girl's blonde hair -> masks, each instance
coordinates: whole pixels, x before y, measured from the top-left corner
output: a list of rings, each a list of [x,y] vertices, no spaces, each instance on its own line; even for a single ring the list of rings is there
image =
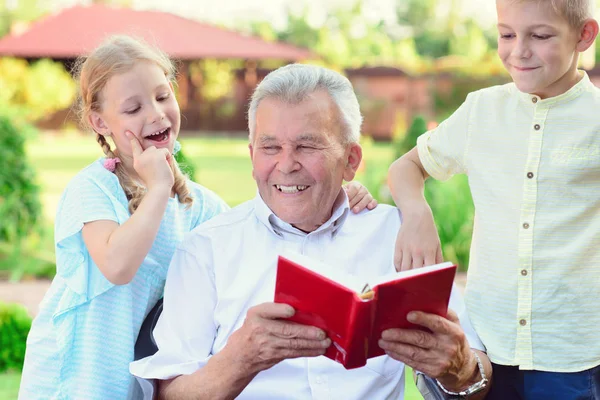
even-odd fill
[[[117,35],[108,38],[88,56],[79,58],[75,66],[75,76],[79,83],[78,111],[81,123],[87,128],[94,130],[89,121],[90,112],[101,112],[102,108],[101,92],[108,81],[112,76],[128,72],[136,63],[143,61],[155,63],[163,70],[168,80],[173,82],[175,78],[175,68],[168,56],[158,49],[150,46],[141,40],[125,35]],[[130,213],[135,212],[146,192],[146,188],[130,177],[121,163],[117,163],[114,171],[129,201],[128,206]],[[186,177],[181,171],[173,156],[171,165],[175,182],[173,188],[178,197],[180,203],[191,205],[193,200],[186,182]],[[96,139],[107,158],[113,158],[117,156],[103,135],[96,132]]]

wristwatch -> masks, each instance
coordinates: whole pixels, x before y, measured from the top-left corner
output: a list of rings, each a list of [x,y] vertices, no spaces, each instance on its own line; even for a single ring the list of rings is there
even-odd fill
[[[473,355],[475,356],[481,377],[481,380],[477,382],[465,389],[459,392],[453,392],[446,389],[437,379],[435,380],[438,386],[445,394],[456,397],[461,398],[466,398],[471,395],[475,394],[483,390],[487,386],[488,382],[483,365],[480,358],[477,353],[473,350]]]

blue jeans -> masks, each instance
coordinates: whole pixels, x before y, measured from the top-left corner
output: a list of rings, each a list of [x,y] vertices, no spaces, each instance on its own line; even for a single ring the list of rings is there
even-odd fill
[[[492,363],[493,371],[493,383],[486,400],[600,400],[600,365],[591,369],[574,373],[562,373],[526,370],[520,370],[515,366],[505,366]]]

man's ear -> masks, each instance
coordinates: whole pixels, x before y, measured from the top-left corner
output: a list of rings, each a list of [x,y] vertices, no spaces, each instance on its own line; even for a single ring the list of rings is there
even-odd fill
[[[582,52],[586,50],[593,45],[594,41],[597,36],[599,31],[599,27],[598,22],[594,19],[587,19],[584,23],[580,31],[580,36],[576,48],[577,52]]]
[[[347,163],[344,172],[343,179],[347,182],[352,181],[361,163],[362,159],[362,150],[361,146],[357,143],[353,143],[349,145],[349,149],[348,154],[346,160]]]
[[[98,112],[91,112],[89,116],[88,115],[88,120],[90,124],[96,133],[105,136],[110,136],[111,134],[110,130],[106,124],[104,120]]]
[[[253,147],[252,143],[249,143],[248,146],[249,151],[251,160],[252,162],[252,176],[256,181],[256,178],[254,174],[253,154]]]

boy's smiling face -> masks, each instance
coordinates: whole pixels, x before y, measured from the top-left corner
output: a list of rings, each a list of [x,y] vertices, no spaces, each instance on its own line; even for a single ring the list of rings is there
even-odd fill
[[[544,98],[560,95],[572,87],[579,79],[577,68],[578,55],[581,50],[581,30],[577,30],[570,26],[567,20],[556,13],[548,2],[503,0],[496,0],[499,36],[498,41],[498,53],[503,63],[519,90],[526,93],[534,94]]]

